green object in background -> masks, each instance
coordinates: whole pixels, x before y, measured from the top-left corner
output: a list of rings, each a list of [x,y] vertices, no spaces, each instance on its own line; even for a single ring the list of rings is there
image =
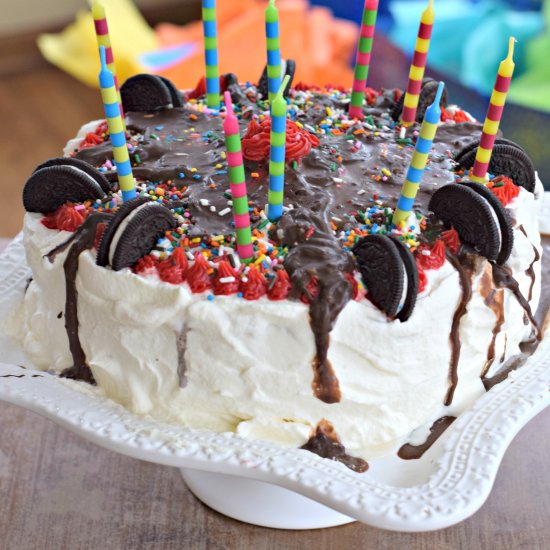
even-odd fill
[[[546,0],[543,8],[544,18],[538,11],[515,11],[497,0],[482,1],[474,3],[470,0],[448,0],[435,3],[436,21],[433,30],[428,65],[486,96],[491,94],[498,68],[510,36],[516,37],[517,41],[515,58],[516,70],[508,99],[519,104],[550,112],[550,63],[548,59],[550,52],[550,0]],[[425,6],[425,0],[415,1],[396,0],[389,5],[395,23],[390,35],[391,40],[411,56],[414,47],[416,32],[421,13]]]
[[[465,85],[475,89],[486,96],[491,94],[500,62],[508,47],[508,42],[511,35],[517,39],[514,58],[518,67],[514,79],[526,69],[526,48],[531,38],[540,33],[543,28],[543,21],[539,12],[520,12],[508,10],[500,10],[490,13],[486,19],[481,21],[464,46],[462,54],[462,61],[459,79]]]
[[[510,100],[516,103],[550,113],[550,0],[545,0],[542,10],[545,24],[545,31],[539,36],[532,39],[526,47],[525,64],[525,70],[521,75],[513,80],[509,94]]]

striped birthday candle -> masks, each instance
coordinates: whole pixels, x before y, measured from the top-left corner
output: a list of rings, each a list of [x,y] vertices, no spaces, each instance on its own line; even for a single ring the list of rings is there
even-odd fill
[[[287,105],[283,95],[284,90],[291,76],[287,75],[280,86],[278,91],[271,104],[271,122],[270,145],[269,178],[268,203],[268,209],[267,215],[270,221],[275,221],[282,217],[285,173],[286,131],[286,123]]]
[[[349,116],[353,118],[363,118],[362,106],[364,97],[369,68],[372,47],[375,29],[378,7],[378,0],[366,0],[365,2],[358,46],[356,60],[352,90],[351,102],[349,108]]]
[[[219,71],[217,36],[216,5],[216,0],[202,0],[202,15],[204,34],[205,62],[206,66],[206,76],[207,104],[209,108],[215,109],[219,109],[220,105],[220,94]]]
[[[125,117],[123,109],[115,63],[109,32],[105,9],[100,3],[96,2],[92,8],[92,12],[98,47],[104,46],[106,55],[107,65],[113,76],[118,98],[121,116],[124,124],[124,119]]]
[[[441,116],[440,102],[444,87],[444,83],[440,81],[437,91],[436,96],[433,103],[427,108],[414,151],[398,201],[396,210],[393,217],[393,222],[397,227],[408,218],[412,211],[414,202],[423,174]]]
[[[125,132],[120,111],[116,88],[113,75],[107,66],[106,50],[104,46],[100,46],[101,71],[99,74],[99,79],[100,89],[114,157],[120,189],[122,190],[122,199],[126,201],[136,197],[136,187],[133,175],[126,141]]]
[[[267,45],[267,61],[268,91],[269,101],[271,102],[279,89],[281,81],[281,61],[279,31],[279,22],[278,11],[275,5],[275,0],[270,0],[265,12],[266,39]]]
[[[233,111],[233,107],[230,92],[225,92],[224,99],[227,112],[223,125],[227,153],[227,157],[233,215],[236,230],[237,250],[240,260],[244,263],[249,263],[253,258],[253,250],[248,202],[247,192],[238,120]]]
[[[478,147],[473,167],[469,175],[469,179],[475,182],[484,183],[489,166],[496,136],[498,132],[500,123],[508,91],[513,74],[515,65],[513,61],[515,38],[511,37],[509,40],[509,47],[507,56],[500,64],[494,87],[491,95],[489,107],[486,116],[483,127],[479,146]]]
[[[422,14],[416,42],[415,49],[409,73],[409,78],[405,94],[401,119],[401,123],[405,126],[411,125],[415,122],[422,82],[424,75],[435,16],[433,8],[433,0],[429,0],[428,5]]]

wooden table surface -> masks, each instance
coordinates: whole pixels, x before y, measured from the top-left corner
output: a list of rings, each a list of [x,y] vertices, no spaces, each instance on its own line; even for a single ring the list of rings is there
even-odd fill
[[[550,538],[550,483],[546,477],[550,443],[548,432],[550,413],[548,409],[533,420],[518,435],[507,452],[488,501],[474,516],[460,524],[442,531],[422,534],[407,534],[381,531],[359,523],[317,531],[280,531],[247,525],[227,518],[207,508],[194,498],[184,484],[177,470],[127,458],[91,444],[33,413],[5,403],[0,403],[0,550],[131,549],[305,549],[389,548],[426,549],[547,549]],[[20,192],[25,180],[36,165],[49,157],[59,155],[63,144],[84,121],[101,116],[101,105],[98,93],[82,86],[53,68],[40,67],[34,71],[0,79],[0,118],[3,123],[0,157],[3,175],[0,179],[0,237],[14,236],[21,226]]]

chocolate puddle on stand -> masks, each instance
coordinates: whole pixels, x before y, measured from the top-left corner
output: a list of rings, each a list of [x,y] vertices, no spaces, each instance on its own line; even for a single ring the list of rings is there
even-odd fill
[[[319,422],[316,428],[315,432],[305,444],[300,448],[314,453],[323,458],[326,458],[340,462],[350,469],[358,473],[362,473],[368,470],[369,466],[367,462],[360,458],[351,456],[347,454],[345,448],[341,443],[339,438],[332,424],[328,421],[324,419]]]
[[[453,416],[444,416],[434,422],[430,429],[430,432],[425,442],[419,445],[404,444],[398,451],[398,455],[401,459],[408,460],[421,458],[428,449],[430,449],[435,442],[454,421],[457,418]]]
[[[85,354],[82,347],[79,336],[78,307],[78,295],[76,287],[76,279],[80,254],[85,250],[92,248],[99,224],[107,222],[113,214],[101,213],[91,213],[80,227],[64,242],[56,247],[45,256],[53,263],[58,253],[62,252],[70,246],[67,256],[63,265],[65,277],[66,294],[65,313],[65,326],[69,342],[69,346],[73,361],[73,366],[66,369],[60,374],[61,377],[88,382],[92,385],[96,384],[92,371],[87,364]]]

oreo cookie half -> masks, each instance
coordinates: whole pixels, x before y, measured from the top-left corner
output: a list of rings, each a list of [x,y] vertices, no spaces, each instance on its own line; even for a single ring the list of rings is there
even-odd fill
[[[82,160],[75,158],[62,157],[58,158],[52,158],[39,165],[34,171],[35,172],[43,168],[54,166],[72,166],[84,172],[90,176],[96,181],[106,194],[113,191],[115,187],[107,178],[92,165]]]
[[[172,81],[165,77],[159,76],[159,77],[168,89],[171,97],[172,106],[175,108],[183,108],[184,104],[183,94],[179,91]]]
[[[443,186],[436,191],[432,197],[428,207],[448,227],[454,227],[463,242],[470,244],[481,255],[492,261],[499,263],[504,263],[510,254],[513,243],[513,236],[510,222],[504,209],[498,200],[494,201],[486,193],[492,193],[480,184],[468,182],[467,184],[459,184],[455,183]]]
[[[534,166],[531,160],[525,151],[517,144],[511,141],[499,138],[501,139],[496,139],[488,169],[489,173],[493,174],[496,176],[502,175],[511,178],[516,185],[524,187],[528,191],[533,192],[535,187],[536,179]],[[479,140],[465,147],[454,159],[459,165],[459,167],[465,170],[469,170],[474,164],[475,158],[479,144]]]
[[[439,83],[431,78],[423,78],[422,87],[419,96],[419,100],[416,113],[416,121],[420,123],[422,122],[427,108],[432,104],[436,96]],[[398,122],[402,113],[405,96],[405,91],[396,103],[392,111],[391,116],[394,121]],[[439,104],[443,107],[447,106],[448,94],[447,87],[445,87]]]
[[[79,203],[89,200],[103,199],[107,194],[97,180],[85,171],[72,165],[66,164],[56,164],[36,169],[26,183],[23,190],[23,202],[25,209],[29,212],[38,212],[44,214],[51,213],[67,202]]]
[[[283,93],[284,97],[288,97],[289,92],[293,81],[296,70],[296,62],[290,59],[288,60],[282,60],[281,81],[289,74],[290,78],[288,83]],[[268,96],[268,85],[267,64],[263,71],[258,84],[257,90],[262,96],[265,100]]]
[[[124,203],[106,227],[100,242],[96,263],[101,266],[111,265],[112,269],[116,271],[132,266],[142,257],[152,250],[160,237],[166,232],[176,228],[177,223],[171,211],[164,206],[145,197],[141,197]]]
[[[160,77],[152,74],[139,74],[127,79],[120,88],[121,97],[123,106],[125,112],[143,112],[154,111],[169,108],[173,105],[172,100],[172,94],[170,89]]]
[[[396,318],[403,322],[409,318],[415,306],[418,287],[418,274],[414,257],[405,245],[398,240],[386,235],[369,235],[359,240],[352,250],[356,258],[357,264],[364,283],[368,291],[367,298],[390,318]]]
[[[479,145],[479,140],[475,140],[469,144],[462,149],[459,153],[457,153],[454,160],[461,165],[463,159],[466,158],[471,151],[474,151],[473,157],[470,164],[470,168],[472,166],[475,159],[475,154]],[[525,152],[521,146],[514,142],[510,140],[503,138],[496,138],[494,144],[506,144],[517,148]],[[467,163],[471,161],[466,160]]]
[[[492,208],[497,218],[499,224],[501,241],[500,246],[500,251],[496,259],[496,263],[500,265],[504,264],[511,254],[514,242],[514,237],[512,224],[508,212],[499,200],[490,189],[481,184],[468,181],[464,181],[460,183],[473,190],[486,200]]]

